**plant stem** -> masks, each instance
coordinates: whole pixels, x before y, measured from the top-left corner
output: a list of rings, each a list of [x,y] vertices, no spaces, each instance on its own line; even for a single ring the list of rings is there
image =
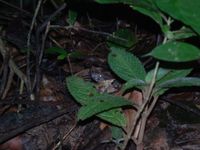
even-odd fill
[[[148,115],[149,115],[155,105],[155,104],[157,100],[154,103],[154,100],[151,108],[150,106],[150,111],[149,113],[149,109],[146,110],[148,111],[145,111],[144,115],[142,115],[145,109],[147,105],[151,99],[152,96],[151,95],[153,90],[154,84],[155,86],[156,77],[158,70],[159,66],[159,62],[157,62],[155,68],[155,69],[151,83],[148,89],[147,94],[144,95],[146,95],[144,99],[144,103],[142,104],[138,110],[136,115],[132,126],[131,127],[130,131],[127,135],[124,141],[124,143],[122,149],[122,150],[126,150],[124,149],[126,148],[129,141],[130,140],[134,130],[135,130],[136,124],[137,126],[138,121],[141,117],[142,116],[142,123],[140,132],[141,132],[139,136],[139,139],[136,144],[140,147],[142,142],[145,128],[147,117],[148,119]],[[147,114],[145,113],[148,112]]]

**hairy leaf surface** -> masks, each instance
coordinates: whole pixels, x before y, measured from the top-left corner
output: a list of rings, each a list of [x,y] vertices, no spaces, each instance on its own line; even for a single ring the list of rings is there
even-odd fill
[[[121,48],[112,47],[108,57],[108,62],[111,68],[118,76],[124,80],[129,81],[127,80],[134,79],[139,79],[144,80],[146,75],[146,74],[145,70],[143,66],[137,57]]]

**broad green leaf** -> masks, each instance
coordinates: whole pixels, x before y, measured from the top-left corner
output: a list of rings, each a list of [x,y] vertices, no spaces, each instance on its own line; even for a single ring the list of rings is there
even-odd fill
[[[111,37],[108,37],[107,42],[110,48],[111,47],[117,47],[117,46],[125,48],[130,48],[136,44],[137,40],[135,34],[129,29],[121,29],[117,30],[117,31],[113,33],[113,37],[109,36]]]
[[[156,79],[157,82],[159,80],[168,73],[171,71],[169,69],[159,68],[157,72]],[[151,83],[155,70],[156,69],[153,69],[149,71],[146,76],[145,80],[147,83]]]
[[[78,114],[78,118],[81,120],[84,120],[92,116],[105,111],[109,110],[113,108],[122,107],[120,106],[134,105],[131,102],[123,98],[124,97],[110,95],[106,94],[103,94],[99,96],[95,96],[90,99],[92,100],[88,102],[86,106],[81,107]]]
[[[121,109],[111,109],[113,110],[109,110],[101,113],[96,116],[99,117],[99,118],[108,122],[112,124],[117,126],[122,127],[126,126],[126,119],[124,115],[120,110]]]
[[[165,73],[167,74],[164,74],[161,78],[157,80],[156,85],[162,84],[162,83],[167,81],[170,80],[177,78],[187,77],[186,76],[193,70],[191,69],[183,69],[179,70],[167,70],[169,71]]]
[[[144,85],[145,87],[146,84],[147,83],[142,80],[138,79],[132,79],[128,80],[122,87],[122,91],[121,89],[122,93],[123,93],[127,90],[135,87],[136,88],[142,89]]]
[[[159,89],[155,89],[155,91],[153,93],[154,96],[158,96],[163,95],[167,90],[168,92],[169,88],[163,88]]]
[[[69,24],[69,25],[73,26],[77,18],[77,12],[70,10],[68,12],[68,17],[67,21]]]
[[[71,77],[67,77],[66,82],[67,82],[67,86],[70,93],[75,99],[78,102],[83,105],[84,105],[88,104],[91,100],[91,98],[95,96],[100,95],[96,90],[97,89],[95,89],[93,84],[89,82],[85,82],[84,80],[79,77],[75,76],[69,76]]]
[[[200,50],[196,47],[190,44],[185,43],[181,42],[168,42],[168,43],[158,46],[151,51],[148,55],[150,55],[156,58],[164,61],[181,62],[191,61],[196,60],[200,58]]]
[[[88,82],[86,82],[82,79],[78,77],[74,76],[72,76],[67,78],[67,86],[71,94],[76,100],[78,102],[83,105],[87,105],[92,101],[94,101],[94,99],[92,99],[92,97],[100,95],[96,90],[94,87],[94,85]],[[124,116],[119,109],[113,109],[111,110],[105,111],[101,113],[97,114],[97,117],[101,118],[101,119],[106,121],[114,125],[119,126],[125,126],[126,124],[126,120]],[[97,101],[101,101],[100,99],[98,100],[97,98]],[[114,97],[109,97],[112,98]],[[126,99],[126,101],[125,104],[127,101]],[[129,103],[130,105],[130,102]]]
[[[167,70],[169,71],[165,73],[167,74],[163,74],[163,76],[158,80],[157,80],[156,84],[156,88],[161,84],[167,81],[172,80],[178,78],[182,78],[188,75],[192,70],[193,69],[183,69],[181,70]],[[158,95],[156,96],[164,94],[169,88],[165,88],[163,89],[164,88],[157,90],[155,94],[154,92],[154,95]]]
[[[200,78],[192,77],[187,77],[183,78],[178,78],[170,80],[167,81],[157,86],[157,88],[165,88],[180,87],[195,86],[200,86]]]
[[[187,25],[191,26],[199,35],[200,33],[200,19],[199,21],[200,15],[200,10],[199,12],[200,5],[200,1],[198,0],[194,0],[190,1],[186,0],[157,0],[155,1],[157,5],[160,9],[174,18],[181,21]]]
[[[127,81],[131,79],[139,79],[144,80],[146,75],[146,73],[143,66],[137,57],[121,48],[111,47],[111,52],[109,53],[108,60],[109,65],[114,72],[122,79]]]
[[[184,77],[188,75],[192,70],[193,69],[185,69],[177,70],[179,69],[175,70],[172,70],[163,68],[159,68],[157,73],[156,80],[156,84],[159,84],[168,80],[170,80],[176,78]],[[145,81],[148,83],[150,83],[152,79],[154,71],[154,69],[153,69],[149,71],[146,76]]]

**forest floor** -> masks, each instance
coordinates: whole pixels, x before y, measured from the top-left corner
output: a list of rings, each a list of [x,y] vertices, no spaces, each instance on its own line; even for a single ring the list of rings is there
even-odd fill
[[[159,31],[155,31],[156,25],[152,22],[148,18],[136,13],[131,14],[127,17],[129,11],[122,13],[118,13],[127,9],[127,7],[112,8],[114,13],[107,15],[108,7],[103,14],[95,12],[95,8],[88,9],[79,12],[73,27],[69,27],[67,20],[67,12],[69,8],[55,7],[52,3],[42,4],[35,20],[33,16],[37,13],[36,6],[30,6],[26,9],[13,3],[5,3],[0,1],[0,5],[1,9],[0,14],[0,47],[1,51],[0,64],[0,150],[20,150],[25,149],[38,150],[55,149],[72,150],[112,150],[116,149],[115,144],[112,139],[111,132],[109,125],[102,127],[102,121],[95,117],[84,122],[77,122],[77,113],[80,106],[72,97],[69,93],[66,86],[66,77],[73,75],[77,75],[87,81],[93,82],[99,90],[110,93],[110,89],[118,92],[120,86],[123,82],[110,70],[107,61],[107,57],[109,50],[106,40],[112,33],[118,29],[130,29],[136,37],[137,43],[131,47],[130,51],[140,58],[146,68],[150,70],[155,63],[153,59],[147,60],[141,57],[141,55],[151,50],[158,44],[160,36]],[[147,123],[144,138],[144,149],[151,150],[185,149],[196,150],[200,149],[200,113],[199,109],[200,97],[200,89],[186,90],[171,90],[160,98]],[[200,70],[194,69],[191,76],[200,76]],[[135,149],[134,143],[129,143],[128,149]],[[115,81],[120,85],[116,87],[110,81]],[[144,17],[146,23],[140,22],[140,17]],[[73,54],[75,51],[75,58],[65,54]],[[109,86],[102,84],[102,82],[111,84]],[[34,24],[31,30],[32,21]]]

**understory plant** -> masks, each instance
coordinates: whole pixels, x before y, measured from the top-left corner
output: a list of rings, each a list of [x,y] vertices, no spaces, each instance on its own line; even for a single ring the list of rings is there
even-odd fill
[[[168,89],[175,88],[193,86],[200,86],[200,78],[194,77],[186,77],[192,70],[192,68],[178,69],[173,69],[160,67],[162,62],[165,61],[178,64],[181,62],[185,62],[194,61],[200,59],[200,49],[194,45],[187,43],[185,39],[195,36],[199,36],[200,32],[200,13],[198,9],[200,8],[200,0],[193,0],[189,4],[187,0],[108,0],[95,0],[98,2],[103,4],[114,3],[122,3],[130,6],[134,10],[148,16],[158,24],[163,34],[163,41],[144,57],[151,57],[155,58],[156,62],[154,69],[147,71],[142,63],[135,55],[127,50],[136,43],[136,39],[126,29],[114,32],[112,37],[108,37],[108,45],[110,49],[110,52],[108,56],[108,63],[112,71],[125,82],[119,92],[115,94],[99,93],[95,88],[94,84],[83,80],[80,77],[74,76],[67,77],[67,86],[69,91],[76,101],[82,105],[78,113],[78,120],[84,120],[95,116],[108,123],[112,126],[113,135],[113,139],[119,149],[125,149],[127,146],[129,141],[131,140],[135,143],[138,150],[143,148],[143,140],[146,122],[160,96],[164,94]],[[178,29],[172,31],[172,25],[176,20],[182,22],[182,26]],[[135,94],[136,96],[130,97],[131,94]]]

